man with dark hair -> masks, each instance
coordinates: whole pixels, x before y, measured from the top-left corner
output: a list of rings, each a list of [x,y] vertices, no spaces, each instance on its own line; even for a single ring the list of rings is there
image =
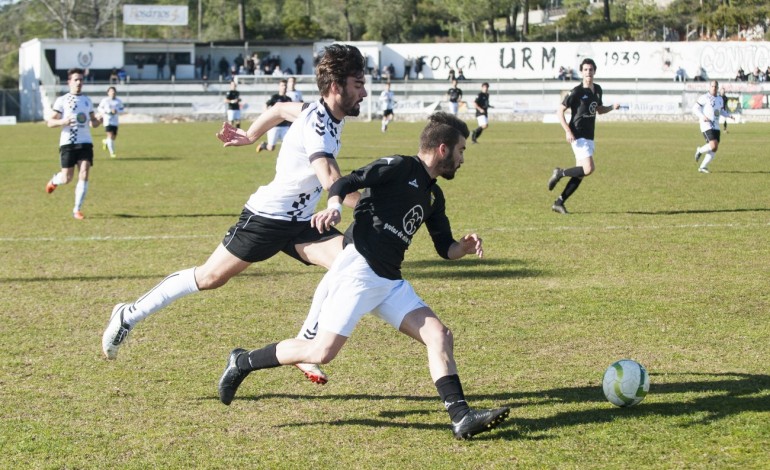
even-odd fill
[[[596,71],[596,64],[592,59],[587,58],[582,61],[580,68],[583,82],[574,88],[565,97],[557,112],[567,140],[571,145],[576,160],[577,166],[567,169],[555,168],[548,182],[548,189],[553,190],[561,178],[570,177],[565,189],[552,206],[553,211],[562,214],[568,214],[564,203],[577,189],[585,176],[592,174],[595,168],[593,158],[595,145],[594,141],[596,114],[603,114],[619,108],[618,103],[611,106],[604,106],[602,102],[602,89],[599,85],[594,83],[593,78]],[[564,112],[569,109],[572,114],[568,124]]]
[[[481,91],[474,101],[474,106],[476,111],[476,115],[478,126],[473,132],[471,136],[472,143],[476,144],[478,139],[482,133],[488,126],[488,109],[492,107],[489,103],[489,92],[488,94],[489,84],[485,81],[481,86]]]
[[[53,105],[53,115],[45,122],[49,128],[61,127],[60,140],[60,154],[61,170],[52,176],[46,186],[46,192],[50,194],[60,185],[69,183],[73,179],[75,167],[78,166],[78,181],[75,193],[75,204],[73,210],[73,218],[80,220],[85,218],[81,210],[88,188],[88,181],[90,169],[93,164],[93,142],[89,126],[95,128],[101,124],[95,114],[92,101],[86,96],[81,93],[84,77],[83,69],[73,68],[68,70],[68,80],[69,92],[57,98]]]
[[[462,163],[468,129],[464,122],[447,113],[437,113],[431,116],[420,137],[418,155],[384,157],[336,181],[329,190],[327,209],[313,215],[312,223],[321,232],[341,221],[342,200],[350,193],[365,189],[354,211],[354,220],[345,234],[347,244],[319,285],[313,300],[310,316],[317,316],[317,334],[313,340],[289,339],[248,352],[243,349],[233,349],[219,383],[220,400],[227,405],[231,403],[240,385],[251,371],[306,362],[327,363],[336,358],[362,316],[370,312],[426,346],[431,377],[450,416],[454,437],[464,439],[498,426],[509,413],[508,406],[490,410],[472,410],[466,402],[453,354],[453,338],[451,332],[401,275],[401,264],[417,230],[425,222],[438,254],[443,258],[453,260],[469,255],[483,256],[482,240],[475,232],[455,241],[445,210],[445,198],[436,181],[439,176],[451,181]]]
[[[173,273],[132,303],[118,303],[113,309],[102,339],[102,349],[107,359],[116,359],[119,349],[131,330],[141,321],[179,298],[204,290],[219,288],[254,263],[269,259],[281,251],[307,265],[320,265],[328,268],[342,249],[342,234],[334,228],[318,231],[311,226],[311,218],[323,190],[327,190],[341,176],[336,158],[341,146],[340,137],[346,116],[357,116],[360,112],[360,104],[366,96],[363,55],[353,46],[334,44],[326,48],[316,70],[321,99],[313,103],[289,103],[277,104],[264,113],[245,131],[226,123],[217,135],[226,147],[254,144],[267,130],[285,119],[293,121],[278,156],[274,181],[254,192],[245,205],[238,222],[229,229],[224,238],[204,264]],[[327,378],[316,365],[298,366],[312,382],[325,383]],[[345,200],[345,204],[354,207],[359,195],[355,193]]]

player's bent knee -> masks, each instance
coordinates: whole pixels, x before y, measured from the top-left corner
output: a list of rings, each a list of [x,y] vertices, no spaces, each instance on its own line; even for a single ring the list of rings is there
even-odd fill
[[[216,289],[225,285],[229,281],[230,277],[221,273],[202,273],[199,278],[198,270],[196,270],[196,282],[199,290],[209,290]]]

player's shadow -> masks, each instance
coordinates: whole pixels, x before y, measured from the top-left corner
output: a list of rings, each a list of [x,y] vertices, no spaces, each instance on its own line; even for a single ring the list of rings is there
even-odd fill
[[[504,404],[511,407],[511,415],[495,432],[478,436],[473,439],[525,439],[532,440],[553,439],[558,430],[568,427],[606,423],[622,419],[637,419],[641,417],[690,417],[681,426],[685,427],[710,424],[740,413],[770,413],[770,376],[761,374],[728,373],[714,374],[682,373],[661,375],[652,373],[651,396],[666,396],[665,399],[648,400],[634,407],[619,408],[609,404],[603,396],[600,384],[588,386],[559,388],[541,391],[470,395],[466,396],[471,404],[482,402],[487,406],[500,406]],[[423,409],[403,411],[380,411],[376,417],[364,419],[317,419],[288,423],[280,427],[327,426],[349,426],[354,425],[432,430],[446,430],[447,425],[414,422],[413,416],[430,415],[443,412],[438,405]],[[238,399],[245,400],[286,399],[295,400],[359,400],[380,402],[384,400],[433,403],[438,401],[437,397],[401,395],[353,394],[340,395],[334,394],[312,396],[296,394],[266,394]],[[517,409],[576,403],[591,403],[592,407],[587,410],[558,412],[546,417],[530,418],[517,416]],[[656,384],[656,377],[670,379],[677,376],[697,378]],[[687,397],[676,397],[680,394],[687,394]]]
[[[429,260],[405,261],[402,266],[402,272],[407,279],[490,279],[513,278],[532,278],[547,275],[546,270],[527,268],[524,262],[519,260],[498,258],[486,259],[479,259],[473,256],[469,256],[461,259],[452,261],[439,259]]]
[[[704,209],[682,210],[672,210],[650,211],[637,211],[615,212],[618,213],[623,213],[633,215],[671,215],[694,214],[704,214],[727,213],[758,212],[770,212],[770,208],[737,208],[735,209],[716,209],[708,210]]]
[[[133,219],[154,219],[177,218],[192,218],[215,217],[237,217],[237,214],[232,213],[208,214],[185,213],[177,214],[139,214],[117,213],[116,214],[101,216],[91,216],[88,218],[102,218],[106,219],[110,218]]]

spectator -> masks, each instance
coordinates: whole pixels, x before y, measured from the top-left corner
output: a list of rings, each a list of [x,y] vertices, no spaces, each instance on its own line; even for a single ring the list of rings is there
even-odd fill
[[[109,84],[111,85],[116,84],[119,82],[118,73],[118,69],[115,67],[113,67],[110,73],[109,78]]]
[[[304,59],[300,56],[302,55],[298,54],[294,61],[297,75],[301,75],[302,74],[302,70],[304,62]]]
[[[448,77],[447,77],[450,82],[456,80],[456,74],[454,69],[452,68],[449,69]]]
[[[749,79],[748,78],[743,69],[741,68],[740,67],[735,78],[736,81],[746,81]]]
[[[156,79],[160,80],[164,80],[165,78],[164,71],[166,60],[166,56],[165,54],[161,54],[157,62],[157,66]]]
[[[460,68],[458,68],[458,73],[456,78],[458,81],[465,80],[466,80],[466,78],[462,69]]]
[[[680,65],[676,71],[675,80],[676,81],[680,82],[678,81],[685,82],[686,80],[686,72]]]
[[[223,56],[218,63],[219,74],[220,76],[220,81],[222,81],[226,76],[227,78],[228,71],[230,66],[228,60]]]
[[[420,56],[416,59],[415,64],[415,70],[416,78],[419,79],[423,78],[423,76],[422,71],[425,64],[424,57],[425,56]]]

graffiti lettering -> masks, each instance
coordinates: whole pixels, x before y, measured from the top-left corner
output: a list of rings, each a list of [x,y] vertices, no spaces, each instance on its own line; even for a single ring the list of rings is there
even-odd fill
[[[499,49],[499,64],[501,68],[517,69],[517,50],[514,48],[510,48],[508,57],[506,48]],[[540,70],[551,69],[555,68],[556,60],[556,48],[552,47],[549,49],[543,47],[541,51]],[[519,66],[531,70],[535,70],[532,64],[533,55],[533,51],[529,46],[521,48],[519,56],[521,60]]]
[[[620,65],[622,66],[631,64],[633,59],[633,65],[638,64],[641,57],[638,51],[628,52],[630,51],[622,51],[618,52],[605,52],[605,60],[604,65]]]
[[[455,69],[472,70],[477,68],[477,63],[475,57],[471,56],[470,57],[460,56],[456,57],[446,56],[441,57],[437,56],[434,56],[430,58],[429,62],[431,69],[435,71],[440,69],[447,70],[454,68]]]

